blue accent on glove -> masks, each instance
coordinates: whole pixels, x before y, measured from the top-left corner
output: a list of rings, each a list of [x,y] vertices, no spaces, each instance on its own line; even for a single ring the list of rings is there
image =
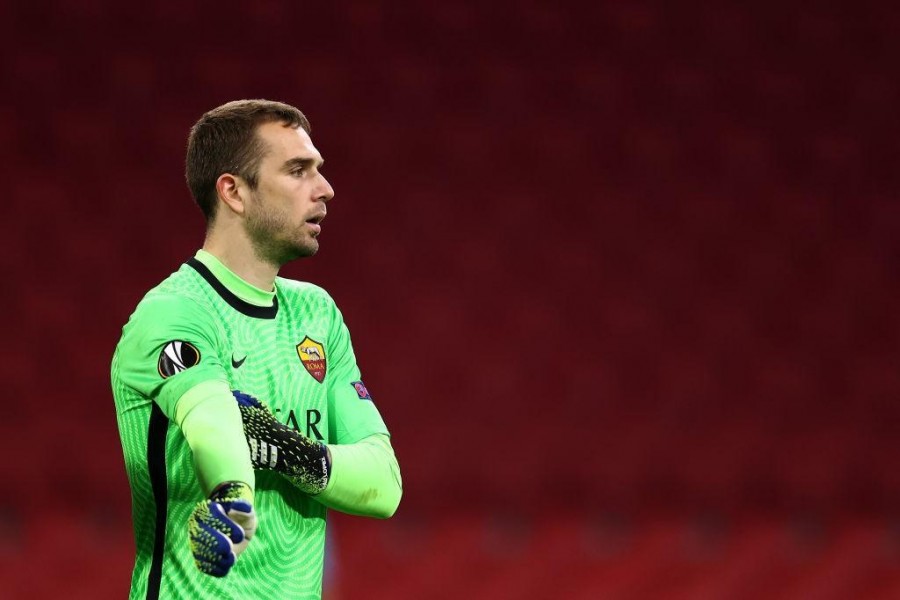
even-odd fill
[[[244,529],[227,515],[231,511],[247,514],[255,521],[255,516],[251,515],[253,508],[249,501],[241,499],[228,500],[229,492],[234,492],[235,486],[213,493],[210,498],[198,503],[191,515],[188,523],[190,547],[197,567],[201,572],[218,577],[227,575],[243,547],[236,550],[235,546],[245,541]]]
[[[237,390],[233,390],[233,394],[239,405],[243,407],[262,408],[262,403],[257,399],[252,396],[244,393]]]

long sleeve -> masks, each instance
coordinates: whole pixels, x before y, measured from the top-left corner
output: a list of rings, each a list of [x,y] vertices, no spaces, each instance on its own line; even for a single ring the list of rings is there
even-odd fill
[[[339,445],[328,445],[332,463],[330,480],[325,490],[314,497],[320,502],[330,508],[349,514],[379,518],[390,518],[398,507],[402,494],[402,481],[397,460],[388,436],[383,434],[374,434],[355,443]]]
[[[240,412],[227,385],[219,381],[208,381],[195,386],[180,398],[175,405],[175,422],[181,429],[192,452],[195,471],[202,490],[206,496],[221,483],[229,481],[245,482],[253,490],[255,482],[249,451],[245,438]]]

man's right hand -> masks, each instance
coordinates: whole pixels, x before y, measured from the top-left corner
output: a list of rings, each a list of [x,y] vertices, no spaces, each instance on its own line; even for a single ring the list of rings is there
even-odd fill
[[[253,506],[253,492],[249,486],[240,482],[227,482],[218,486],[207,499],[198,503],[191,515],[188,525],[191,550],[197,567],[201,572],[218,577],[224,577],[230,570],[240,553],[245,549],[257,529],[257,519]]]

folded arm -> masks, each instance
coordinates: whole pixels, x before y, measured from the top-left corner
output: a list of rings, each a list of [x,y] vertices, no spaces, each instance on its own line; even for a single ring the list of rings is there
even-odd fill
[[[247,484],[252,491],[255,482],[250,456],[246,446],[240,411],[234,402],[228,384],[214,380],[201,383],[192,388],[177,401],[174,408],[174,421],[180,428],[192,452],[195,471],[202,490],[206,496],[224,482],[237,481]]]
[[[387,518],[394,515],[402,494],[402,482],[397,461],[387,435],[378,433],[351,444],[323,444],[307,437],[279,422],[265,404],[250,395],[234,392],[241,415],[253,465],[255,469],[275,471],[285,476],[301,490],[330,508],[354,515]]]
[[[352,444],[336,445],[327,445],[331,458],[332,469],[330,478],[325,490],[316,496],[316,500],[330,508],[350,514],[380,518],[390,518],[398,507],[402,494],[402,480],[400,475],[399,466],[388,436],[384,434],[376,434]]]
[[[233,402],[228,386],[222,381],[210,380],[196,385],[180,397],[174,404],[174,420],[181,430],[192,452],[195,472],[206,499],[195,506],[188,523],[190,546],[196,565],[202,572],[219,577],[225,576],[254,535],[257,525],[257,518],[253,508],[255,479],[249,454],[245,444],[240,412]]]

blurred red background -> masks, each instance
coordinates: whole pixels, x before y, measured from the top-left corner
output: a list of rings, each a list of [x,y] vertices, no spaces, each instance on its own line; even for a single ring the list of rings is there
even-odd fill
[[[334,515],[326,595],[336,598],[900,598],[898,294],[898,8],[888,3],[712,5],[698,2],[466,3],[357,2],[307,5],[271,0],[251,4],[35,0],[0,6],[0,159],[5,166],[0,262],[5,279],[2,450],[0,565],[5,597],[119,598],[126,596],[133,557],[129,499],[108,380],[108,363],[122,325],[143,293],[177,267],[202,244],[203,222],[182,180],[184,147],[189,127],[206,109],[248,96],[284,100],[306,111],[335,192],[318,257],[288,266],[283,274],[325,286],[343,309],[367,383],[392,432],[406,485],[400,512],[386,523]]]

